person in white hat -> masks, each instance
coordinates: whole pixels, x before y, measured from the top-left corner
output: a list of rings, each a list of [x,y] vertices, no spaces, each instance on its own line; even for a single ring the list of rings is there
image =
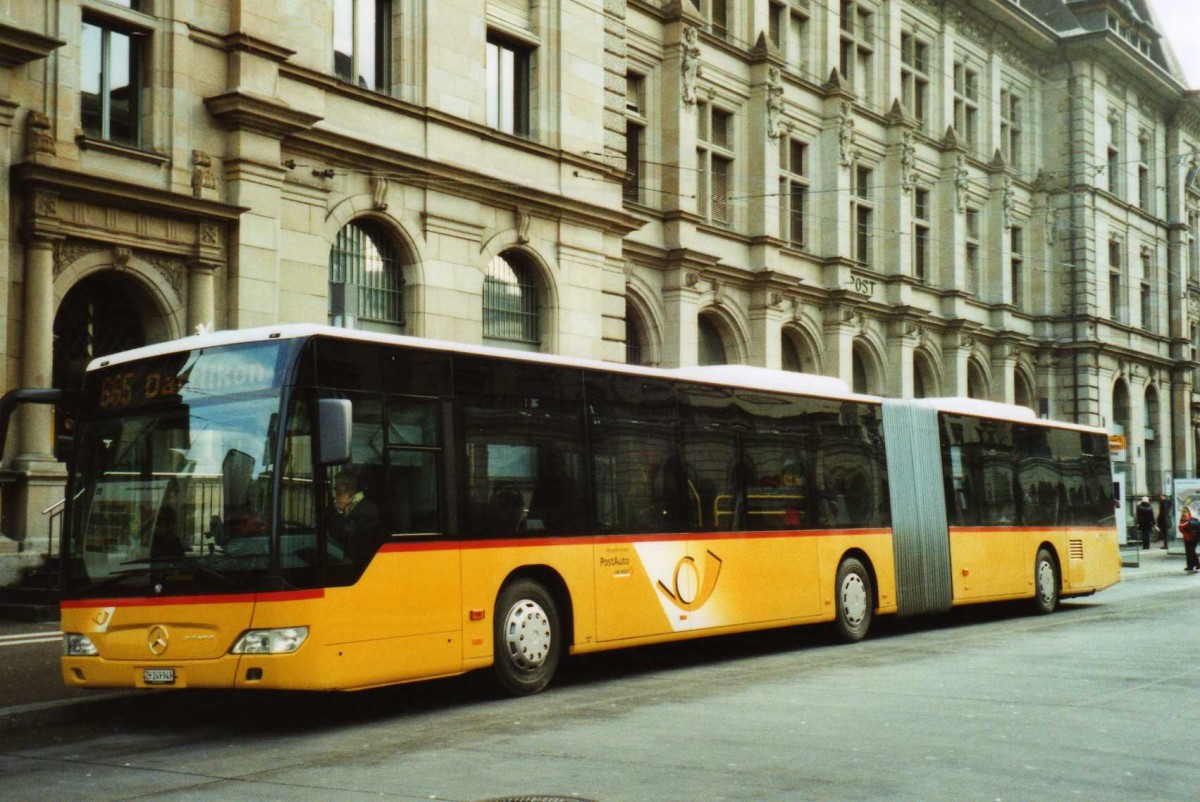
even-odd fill
[[[1141,539],[1142,548],[1146,549],[1150,549],[1151,534],[1154,528],[1155,522],[1155,517],[1153,509],[1147,496],[1142,496],[1135,509],[1135,520]]]

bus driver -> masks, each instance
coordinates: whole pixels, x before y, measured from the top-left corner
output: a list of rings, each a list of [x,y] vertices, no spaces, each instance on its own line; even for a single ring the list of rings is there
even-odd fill
[[[345,549],[347,558],[357,565],[366,564],[374,554],[379,544],[380,518],[378,507],[365,496],[359,485],[359,479],[356,471],[348,469],[340,472],[334,481],[334,507],[330,520],[330,537]]]

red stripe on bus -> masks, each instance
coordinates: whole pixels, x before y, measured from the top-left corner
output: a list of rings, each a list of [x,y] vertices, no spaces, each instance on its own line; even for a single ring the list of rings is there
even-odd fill
[[[162,606],[186,604],[222,604],[264,602],[281,602],[307,600],[323,598],[325,594],[324,588],[304,590],[263,593],[252,593],[217,595],[170,596],[166,597],[141,597],[98,599],[64,600],[60,602],[60,607],[72,609],[98,607],[119,607]]]

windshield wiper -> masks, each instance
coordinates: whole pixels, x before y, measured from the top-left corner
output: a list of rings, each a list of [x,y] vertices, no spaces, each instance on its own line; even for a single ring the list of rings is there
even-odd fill
[[[216,579],[229,586],[236,585],[234,581],[222,573],[199,562],[194,557],[182,556],[166,556],[162,557],[150,557],[124,561],[120,565],[148,565],[146,569],[133,569],[143,573],[165,565],[177,565],[191,569],[196,569],[200,573],[208,577]]]
[[[153,557],[124,561],[120,565],[139,565],[144,567],[132,568],[117,572],[81,588],[74,592],[82,595],[107,586],[112,585],[133,577],[146,575],[165,566],[176,566],[190,570],[195,570],[206,577],[217,580],[226,586],[233,587],[238,584],[223,573],[194,561],[187,557]]]

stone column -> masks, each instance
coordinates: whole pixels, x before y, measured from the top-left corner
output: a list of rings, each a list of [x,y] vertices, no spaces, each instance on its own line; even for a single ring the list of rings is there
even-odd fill
[[[22,386],[28,388],[48,388],[52,386],[54,295],[53,290],[54,238],[34,233],[29,239],[26,246],[23,310]],[[26,405],[22,408],[18,460],[24,463],[41,463],[54,462],[53,445],[52,408],[46,404]],[[54,207],[54,199],[49,196],[39,196],[35,202],[42,209]]]
[[[189,263],[188,280],[187,335],[195,334],[202,326],[209,330],[214,329],[215,317],[215,304],[214,275],[218,265],[198,260],[194,260]]]

